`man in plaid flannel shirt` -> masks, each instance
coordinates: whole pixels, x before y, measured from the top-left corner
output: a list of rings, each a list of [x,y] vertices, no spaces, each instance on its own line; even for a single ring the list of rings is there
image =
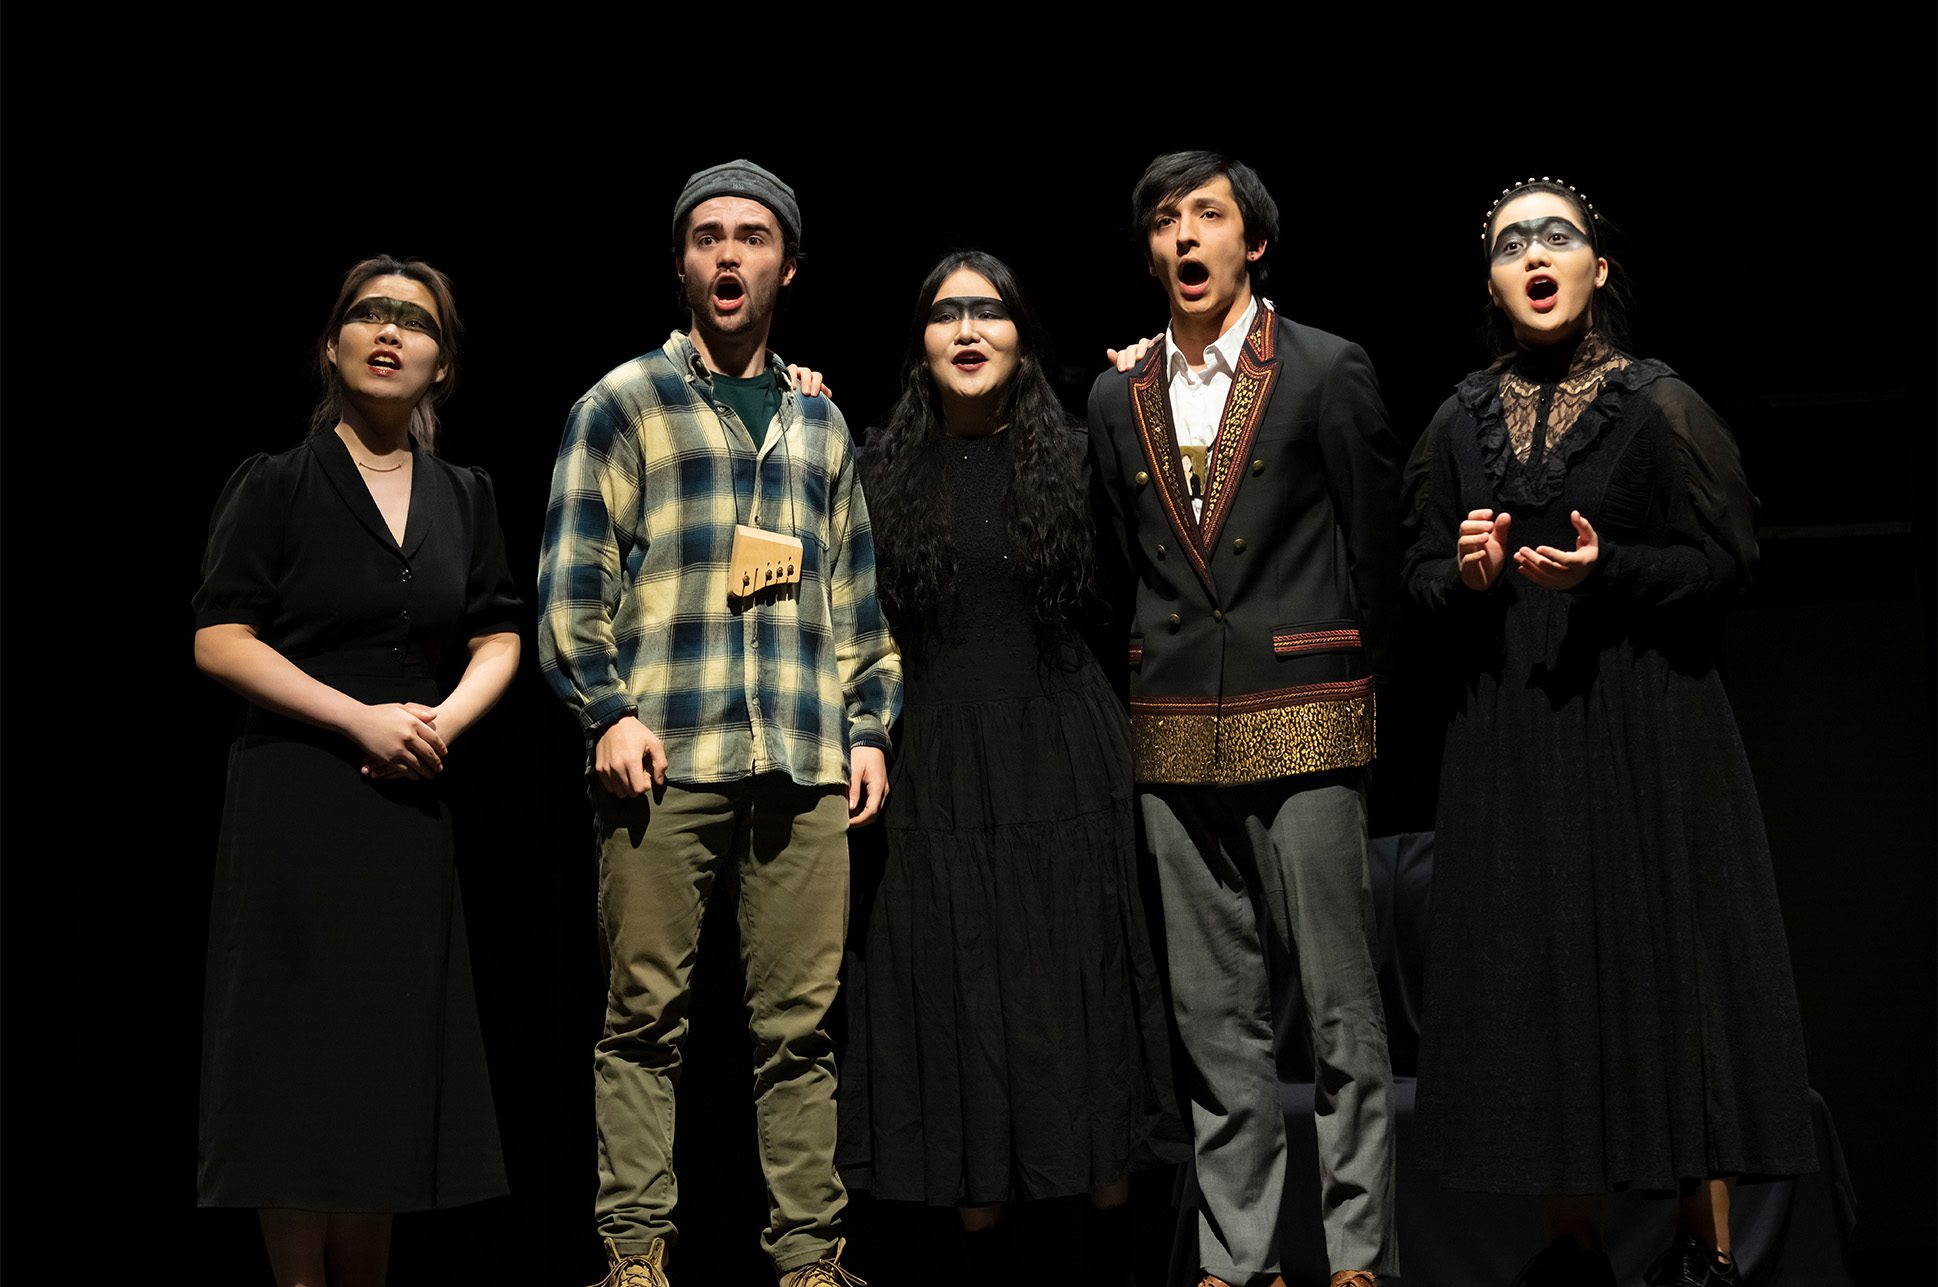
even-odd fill
[[[600,1178],[597,1213],[615,1287],[663,1287],[676,1197],[671,1138],[689,978],[707,897],[718,878],[736,895],[755,1063],[755,1107],[771,1217],[762,1240],[785,1287],[841,1282],[839,1220],[846,1196],[834,1168],[836,1071],[824,1018],[834,998],[847,918],[848,828],[872,820],[885,798],[888,727],[900,708],[900,661],[875,596],[873,547],[851,437],[827,398],[803,395],[766,344],[776,298],[795,273],[801,215],[791,188],[744,159],[691,176],[674,210],[675,263],[690,311],[691,331],[609,373],[572,408],[555,468],[539,576],[541,662],[548,681],[578,716],[587,739],[600,855],[600,916],[610,954],[606,1028],[594,1051]],[[747,594],[729,579],[730,560],[751,529],[799,539],[798,577]]]

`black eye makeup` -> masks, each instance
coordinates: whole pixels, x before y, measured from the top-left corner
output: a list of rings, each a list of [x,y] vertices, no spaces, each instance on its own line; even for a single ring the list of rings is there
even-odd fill
[[[441,329],[429,311],[415,303],[384,296],[370,296],[359,300],[346,309],[343,318],[344,324],[356,322],[380,326],[393,323],[401,329],[426,334],[442,347]]]
[[[999,298],[985,296],[940,297],[934,301],[929,317],[929,325],[957,323],[966,317],[980,321],[998,322],[1012,320],[1009,311]]]
[[[1560,216],[1548,217],[1522,221],[1500,228],[1490,255],[1490,262],[1501,263],[1517,259],[1531,247],[1538,244],[1551,251],[1594,249],[1590,236],[1568,219]]]

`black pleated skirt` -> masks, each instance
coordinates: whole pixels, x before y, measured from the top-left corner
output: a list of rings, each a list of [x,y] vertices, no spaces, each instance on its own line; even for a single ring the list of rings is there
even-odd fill
[[[1188,1152],[1172,1090],[1163,997],[1137,880],[1128,735],[1123,710],[1088,657],[1076,672],[1046,670],[1039,693],[930,702],[915,688],[902,719],[886,825],[887,857],[846,982],[850,1040],[842,1077],[839,1161],[850,1186],[889,1199],[962,1206],[1078,1194]]]

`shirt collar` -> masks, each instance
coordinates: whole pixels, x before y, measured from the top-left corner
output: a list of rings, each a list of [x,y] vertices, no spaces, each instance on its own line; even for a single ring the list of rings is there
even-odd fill
[[[686,333],[676,329],[672,331],[663,349],[674,358],[676,365],[683,366],[688,373],[705,387],[710,388],[714,373],[707,367],[696,346],[692,344]],[[786,365],[770,347],[765,353],[765,370],[775,375],[784,398],[796,390],[786,371]]]
[[[1261,298],[1255,292],[1245,312],[1205,350],[1206,360],[1204,371],[1191,373],[1196,379],[1203,380],[1220,371],[1226,374],[1235,372],[1240,352],[1261,305]],[[1172,378],[1190,371],[1190,366],[1175,341],[1172,329],[1167,326],[1166,341],[1169,358],[1168,372]]]

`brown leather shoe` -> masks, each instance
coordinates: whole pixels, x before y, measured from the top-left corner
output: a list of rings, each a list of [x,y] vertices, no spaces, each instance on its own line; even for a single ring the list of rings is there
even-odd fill
[[[1378,1276],[1371,1270],[1349,1270],[1334,1273],[1331,1279],[1330,1287],[1378,1287]]]

